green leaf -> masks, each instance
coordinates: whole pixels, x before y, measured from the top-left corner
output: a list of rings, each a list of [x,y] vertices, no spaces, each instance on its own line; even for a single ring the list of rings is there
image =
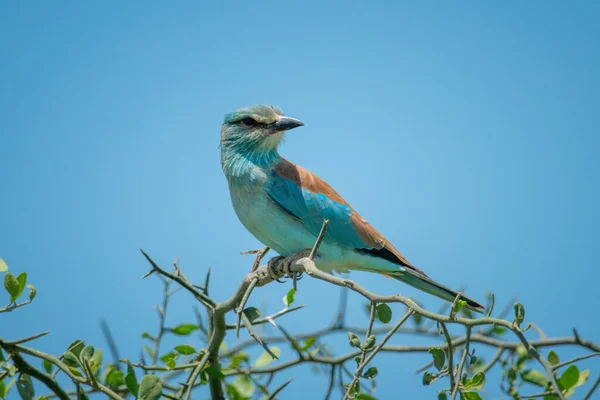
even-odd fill
[[[32,400],[35,394],[33,384],[30,376],[22,373],[16,383],[17,388],[18,392],[23,400]]]
[[[377,305],[376,309],[376,313],[377,317],[381,322],[385,323],[389,323],[392,317],[392,311],[390,307],[385,303],[381,303]]]
[[[175,347],[175,349],[179,354],[188,355],[194,354],[198,352],[192,346],[183,344],[185,345],[179,345]]]
[[[364,393],[360,393],[356,398],[356,400],[377,400],[376,398],[368,394]]]
[[[174,368],[176,365],[176,359],[178,358],[179,354],[174,352],[169,352],[160,357],[160,360],[164,362],[169,368]]]
[[[283,302],[286,307],[290,307],[290,305],[294,302],[295,298],[296,289],[292,288],[291,288],[286,295],[286,296],[283,297]]]
[[[111,386],[118,387],[124,384],[124,373],[118,369],[118,366],[114,364],[110,364],[107,368],[104,374],[104,380],[106,384]]]
[[[89,360],[93,355],[94,351],[94,347],[90,345],[86,346],[85,346],[79,355],[79,358],[83,366],[83,361],[85,360]]]
[[[52,373],[54,365],[49,361],[48,360],[44,360],[43,363],[44,370],[49,374]]]
[[[507,332],[507,329],[503,327],[499,326],[494,326],[490,332],[496,335],[501,335]]]
[[[5,358],[2,350],[0,347],[0,365],[5,359]]]
[[[574,387],[577,387],[582,385],[586,383],[589,377],[590,371],[591,370],[583,370],[585,371],[581,371],[580,374],[579,379],[577,383]]]
[[[557,354],[553,351],[549,351],[551,352],[548,355],[548,360],[551,365],[554,366],[559,364],[559,358]]]
[[[206,374],[211,377],[213,378],[220,379],[224,379],[225,375],[224,376],[223,372],[213,365],[211,365],[206,368],[205,369]]]
[[[426,386],[431,384],[435,378],[435,377],[431,372],[427,371],[425,371],[425,372],[422,379],[422,384]]]
[[[467,390],[475,390],[477,391],[482,389],[485,384],[485,382],[486,378],[484,373],[483,372],[479,372],[472,377],[473,378],[468,379],[464,382],[463,387]]]
[[[8,270],[8,267],[5,261],[1,258],[0,259],[0,272],[4,272]]]
[[[250,321],[251,323],[255,321],[256,319],[260,317],[261,313],[259,312],[261,311],[254,307],[248,307],[243,311],[246,316]]]
[[[369,367],[365,373],[364,372],[363,377],[369,379],[373,379],[378,375],[378,371],[376,367],[372,366],[373,367]]]
[[[577,365],[572,365],[564,371],[561,376],[559,380],[562,385],[565,389],[569,389],[575,387],[579,380],[580,374]]]
[[[446,354],[443,349],[437,348],[430,348],[428,352],[432,355],[435,368],[439,371],[443,369],[445,362],[446,358]]]
[[[242,364],[242,363],[246,363],[250,360],[247,354],[241,351],[239,351],[234,354],[233,354],[231,358],[231,362],[228,368],[233,369],[239,368]]]
[[[273,357],[268,353],[265,350],[255,361],[252,366],[259,367],[265,366],[267,365],[273,361],[274,361]],[[271,351],[278,357],[279,357],[281,352],[279,348],[277,347],[270,347]]]
[[[303,346],[299,349],[302,351],[303,351],[307,350],[313,346],[316,341],[316,338],[314,337],[309,337],[309,338],[305,340]]]
[[[479,393],[475,392],[461,392],[461,399],[466,400],[483,400]]]
[[[75,367],[73,367],[69,366],[68,368],[70,372],[74,375],[78,377],[82,377],[83,376],[80,370]]]
[[[370,335],[360,347],[363,350],[368,350],[374,347],[376,343],[376,336],[374,335]]]
[[[360,348],[361,344],[361,342],[357,335],[351,332],[348,332],[348,335],[349,343],[351,347]]]
[[[462,300],[458,300],[454,305],[453,310],[453,314],[455,315],[461,311],[466,305],[467,303],[466,301],[461,299]]]
[[[91,359],[90,360],[90,366],[92,369],[92,373],[96,374],[100,368],[102,364],[103,358],[103,353],[101,349],[96,349]]]
[[[438,393],[437,399],[440,400],[447,400],[448,398],[447,393],[448,392],[444,389],[439,392]]]
[[[71,343],[67,349],[67,353],[69,351],[77,357],[75,358],[79,357],[79,355],[83,349],[84,347],[84,342],[80,340],[76,340],[72,343]]]
[[[232,384],[240,395],[244,397],[250,397],[254,394],[255,390],[255,386],[248,376],[244,375],[238,375]]]
[[[128,363],[127,370],[127,372],[124,377],[124,381],[126,386],[130,393],[136,397],[138,396],[139,385],[138,384],[134,368],[133,367],[130,363]]]
[[[81,365],[76,355],[74,354],[70,351],[67,352],[63,354],[63,361],[67,366],[74,367],[80,367]]]
[[[520,303],[515,303],[514,305],[514,309],[515,321],[517,325],[521,324],[524,320],[525,316],[525,310],[522,304]]]
[[[28,296],[30,301],[31,301],[35,298],[37,293],[36,289],[33,285],[29,284],[29,285],[25,286],[30,290]]]
[[[139,386],[138,393],[138,400],[157,400],[161,397],[162,391],[162,385],[159,377],[155,375],[147,374],[142,379]]]
[[[0,380],[0,399],[5,399],[6,395],[6,388],[4,383],[3,380]],[[0,260],[1,262],[1,258]]]
[[[17,298],[21,295],[24,290],[26,286],[27,274],[26,272],[21,272],[16,278],[19,283],[18,293],[16,297]]]
[[[521,373],[521,378],[526,382],[542,387],[546,387],[548,383],[545,374],[538,370],[533,369],[529,370],[526,370]]]
[[[4,286],[6,290],[10,296],[10,302],[14,302],[18,296],[20,282],[9,272],[7,272],[4,277]]]
[[[153,337],[147,332],[143,332],[142,337],[142,338],[149,339],[153,339]]]
[[[187,335],[196,330],[199,329],[199,326],[192,324],[186,323],[188,324],[182,324],[175,327],[170,330],[173,334],[179,335],[184,336],[182,335]]]

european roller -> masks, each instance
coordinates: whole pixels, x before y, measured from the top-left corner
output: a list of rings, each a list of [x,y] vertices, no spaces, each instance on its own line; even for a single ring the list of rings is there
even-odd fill
[[[226,115],[222,126],[220,143],[222,168],[228,181],[232,205],[239,219],[248,231],[262,243],[285,257],[312,248],[321,229],[324,219],[329,219],[329,224],[315,260],[318,268],[327,271],[360,270],[382,274],[406,283],[430,294],[451,302],[455,300],[457,292],[433,280],[407,260],[392,244],[353,209],[331,186],[314,174],[280,156],[278,149],[286,131],[305,125],[299,120],[284,116],[281,110],[273,106],[259,105],[240,109]],[[481,311],[485,308],[476,301],[461,295],[471,310]]]

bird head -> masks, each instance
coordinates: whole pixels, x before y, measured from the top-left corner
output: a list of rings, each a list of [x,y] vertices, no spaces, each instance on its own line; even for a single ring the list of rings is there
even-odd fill
[[[267,153],[274,152],[283,138],[284,132],[304,125],[302,122],[296,119],[284,116],[281,110],[276,107],[264,105],[257,105],[252,107],[242,108],[226,115],[221,132],[221,143],[222,151],[233,151],[250,155],[260,156]]]

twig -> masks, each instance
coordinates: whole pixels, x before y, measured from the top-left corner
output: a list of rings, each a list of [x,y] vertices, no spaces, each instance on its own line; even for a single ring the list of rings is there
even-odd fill
[[[457,373],[455,386],[452,389],[452,400],[455,400],[457,395],[462,377],[462,371],[468,355],[469,351],[470,340],[471,332],[471,327],[466,327],[466,337],[465,346],[463,352],[462,357],[459,363]],[[452,376],[452,371],[450,373]]]

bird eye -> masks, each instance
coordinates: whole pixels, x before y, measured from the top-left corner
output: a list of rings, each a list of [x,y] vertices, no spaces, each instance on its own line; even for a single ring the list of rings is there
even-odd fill
[[[258,125],[258,122],[252,118],[248,117],[242,120],[242,123],[247,126],[254,126]]]

